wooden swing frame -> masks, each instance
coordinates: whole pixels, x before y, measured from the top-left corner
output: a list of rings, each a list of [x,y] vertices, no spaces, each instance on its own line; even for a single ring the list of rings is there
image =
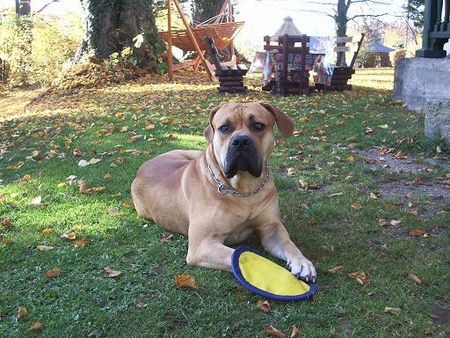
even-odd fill
[[[161,35],[167,43],[168,65],[168,77],[171,82],[173,79],[173,71],[179,69],[192,66],[194,71],[198,71],[200,64],[203,64],[208,76],[209,80],[212,81],[213,77],[211,70],[211,66],[207,61],[204,56],[207,48],[200,48],[205,45],[205,41],[198,41],[199,36],[206,35],[208,31],[212,29],[212,33],[219,34],[219,29],[207,28],[210,25],[220,26],[223,29],[227,28],[235,30],[230,39],[229,38],[233,55],[234,53],[233,39],[242,26],[244,22],[236,23],[232,28],[228,27],[231,23],[228,19],[226,23],[220,23],[220,19],[226,13],[230,14],[232,10],[231,0],[225,0],[220,10],[218,15],[194,27],[195,33],[189,24],[182,10],[178,0],[167,0],[168,16],[168,28],[167,32],[160,32]],[[194,51],[198,53],[196,59],[179,64],[173,65],[173,53],[172,49],[175,44],[173,42],[173,37],[178,38],[178,33],[181,31],[172,31],[172,4],[174,5],[182,20],[185,29],[184,42],[189,41],[194,48]],[[186,41],[186,34],[188,38]]]

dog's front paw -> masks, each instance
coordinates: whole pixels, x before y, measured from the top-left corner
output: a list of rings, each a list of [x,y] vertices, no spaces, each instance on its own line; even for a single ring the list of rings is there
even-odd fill
[[[289,263],[289,264],[291,268],[291,273],[294,275],[298,278],[306,282],[315,282],[317,277],[316,270],[314,266],[309,260],[304,257],[301,258],[290,262]]]

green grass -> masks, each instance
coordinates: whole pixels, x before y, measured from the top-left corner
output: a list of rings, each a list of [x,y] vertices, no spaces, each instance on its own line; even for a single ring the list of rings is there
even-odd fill
[[[438,142],[422,137],[423,120],[391,100],[391,91],[364,87],[369,81],[365,78],[353,92],[280,97],[261,92],[252,87],[248,94],[219,96],[212,84],[132,84],[94,90],[38,104],[33,116],[13,117],[0,124],[0,219],[10,219],[14,226],[0,228],[0,336],[18,336],[39,335],[53,337],[77,336],[232,337],[264,337],[263,328],[271,324],[289,335],[293,324],[298,326],[303,337],[347,336],[368,337],[445,336],[449,334],[448,324],[438,324],[434,314],[449,302],[448,270],[449,221],[448,206],[428,220],[408,214],[397,198],[369,198],[380,183],[421,178],[434,185],[449,174],[441,168],[418,174],[392,174],[383,170],[371,171],[353,150],[385,145],[417,157],[419,161],[436,154]],[[138,167],[149,158],[172,149],[204,149],[207,145],[202,135],[211,108],[224,101],[269,101],[295,119],[297,134],[275,148],[271,163],[279,193],[283,219],[294,241],[318,268],[319,290],[313,300],[299,303],[272,302],[272,310],[268,315],[255,308],[260,296],[249,293],[238,284],[230,273],[186,266],[187,239],[176,234],[169,243],[161,243],[162,228],[137,216],[130,204],[129,188]],[[70,174],[85,179],[90,186],[106,186],[106,191],[87,195],[79,194],[78,187],[63,184]],[[179,290],[173,285],[176,274],[192,274],[198,283],[198,290]],[[73,229],[79,238],[91,241],[86,247],[76,247],[73,242],[59,236]],[[346,274],[361,270],[370,275],[370,284],[362,286]],[[46,155],[53,148],[59,156],[38,161],[27,159],[35,149]],[[432,196],[420,196],[415,202],[423,211],[433,202]],[[378,218],[402,220],[396,228],[379,226]],[[79,159],[101,158],[101,162],[85,168],[77,167]],[[407,232],[415,227],[431,233],[428,237],[410,237]],[[117,279],[108,278],[103,270],[107,266],[123,272]],[[49,280],[44,273],[56,266],[63,271],[61,276]],[[302,190],[299,179],[319,186],[320,190]],[[35,320],[45,325],[41,333],[27,331]],[[428,284],[419,286],[407,278],[411,271]],[[19,306],[27,307],[28,314],[17,321],[16,313]],[[386,306],[402,308],[398,315],[383,312]],[[127,141],[134,133],[145,135],[149,140]],[[339,265],[345,266],[338,274],[329,274],[327,270]],[[32,206],[31,199],[42,195],[42,206]],[[43,252],[36,250],[38,245],[51,245],[54,250]],[[298,171],[292,177],[285,174],[290,166]],[[366,128],[377,129],[373,136],[366,135]],[[109,209],[119,210],[120,216],[110,216]],[[49,236],[41,233],[46,227],[54,230]],[[20,180],[27,174],[33,178],[28,183]],[[81,149],[81,157],[73,156],[74,149]],[[355,202],[363,206],[359,211],[351,207]],[[155,129],[144,129],[149,122],[155,124]],[[19,169],[14,168],[21,161],[25,162]],[[387,130],[377,126],[388,124]]]

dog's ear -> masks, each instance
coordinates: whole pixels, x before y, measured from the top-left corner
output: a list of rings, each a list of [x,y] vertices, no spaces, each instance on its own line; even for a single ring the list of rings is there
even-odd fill
[[[292,136],[294,129],[294,124],[291,118],[289,117],[284,113],[270,104],[264,102],[260,102],[261,107],[262,106],[271,113],[274,117],[275,121],[282,136],[286,138],[290,136]]]
[[[221,107],[222,106],[218,106],[214,108],[213,108],[210,113],[209,122],[208,126],[206,127],[204,131],[204,135],[208,142],[212,142],[214,134],[214,130],[212,125],[212,121],[216,113]]]

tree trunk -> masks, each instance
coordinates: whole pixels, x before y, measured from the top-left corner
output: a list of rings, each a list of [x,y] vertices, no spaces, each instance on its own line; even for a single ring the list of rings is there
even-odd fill
[[[337,8],[337,12],[335,16],[336,32],[338,37],[346,36],[348,19],[347,18],[348,7],[345,0],[338,0]],[[337,52],[337,59],[336,66],[346,66],[346,57],[345,52]],[[345,46],[345,43],[341,44],[337,44],[337,46]]]
[[[222,5],[223,0],[193,0],[191,4],[193,21],[196,23],[200,23],[217,15]]]
[[[81,0],[82,6],[85,14],[84,21],[84,37],[76,56],[76,61],[80,61],[86,56],[94,56],[98,58],[104,59],[115,53],[121,53],[128,48],[132,55],[133,63],[141,67],[148,67],[154,69],[158,63],[158,56],[164,49],[164,45],[158,35],[152,10],[153,0]]]

